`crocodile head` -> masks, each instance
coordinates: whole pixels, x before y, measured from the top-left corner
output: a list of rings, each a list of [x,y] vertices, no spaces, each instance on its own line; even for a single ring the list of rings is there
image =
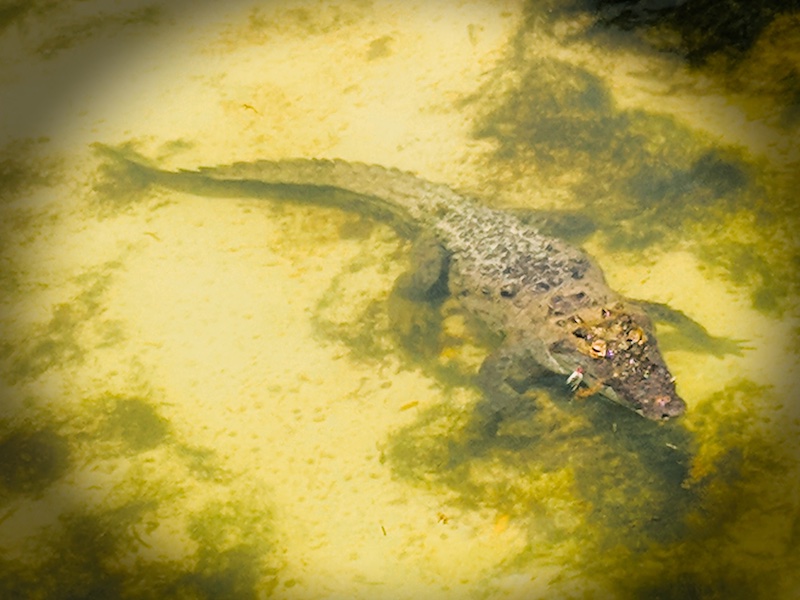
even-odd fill
[[[551,354],[565,371],[579,368],[585,383],[599,393],[649,419],[662,420],[679,416],[685,412],[686,405],[676,392],[675,379],[669,371],[658,348],[651,321],[638,307],[620,302],[612,308],[582,310],[559,322],[562,332],[565,328],[570,334],[551,347]]]
[[[673,377],[665,365],[655,342],[646,342],[640,347],[618,350],[610,360],[613,366],[612,376],[607,382],[607,395],[649,419],[661,420],[679,416],[685,412],[686,404],[677,394]]]

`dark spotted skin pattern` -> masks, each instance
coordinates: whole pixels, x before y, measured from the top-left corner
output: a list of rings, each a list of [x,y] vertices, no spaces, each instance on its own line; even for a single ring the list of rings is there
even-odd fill
[[[446,279],[449,293],[470,313],[504,341],[485,359],[477,379],[484,392],[486,405],[499,411],[521,400],[522,389],[512,383],[541,370],[561,374],[590,392],[595,391],[650,419],[659,420],[681,415],[686,409],[657,345],[654,328],[641,306],[610,290],[598,265],[583,251],[541,233],[506,211],[494,210],[443,185],[434,184],[407,173],[375,166],[340,161],[304,160],[257,161],[188,171],[169,172],[159,169],[129,150],[98,145],[98,151],[148,183],[201,194],[279,196],[298,202],[329,204],[390,220],[400,232],[417,240],[415,272],[406,277],[421,298],[426,288]]]

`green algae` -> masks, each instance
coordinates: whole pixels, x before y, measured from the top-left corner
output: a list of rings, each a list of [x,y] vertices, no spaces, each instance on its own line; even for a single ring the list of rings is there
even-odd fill
[[[164,442],[169,434],[168,421],[159,415],[151,404],[140,398],[114,398],[109,404],[107,416],[100,430],[101,436],[105,438],[120,438],[133,452],[141,452],[155,447]]]
[[[7,493],[14,494],[40,493],[57,480],[65,473],[69,464],[69,445],[67,440],[52,428],[36,428],[29,425],[6,432],[0,439],[0,489]]]
[[[26,552],[14,559],[6,546],[0,559],[0,591],[6,597],[87,598],[258,598],[274,587],[277,561],[272,557],[271,510],[249,490],[224,500],[202,499],[199,486],[231,485],[229,479],[203,477],[197,461],[207,462],[205,469],[213,468],[213,451],[189,447],[170,435],[168,425],[146,399],[109,397],[84,403],[81,412],[68,417],[63,410],[57,419],[38,410],[35,419],[38,429],[31,429],[33,413],[0,440],[3,467],[0,471],[0,490],[6,503],[5,524],[13,526],[21,502],[35,496],[50,504],[56,522],[27,523]],[[70,498],[88,485],[82,479],[105,482],[89,486],[93,501],[76,503]],[[55,485],[69,479],[70,488]]]
[[[210,599],[215,598],[261,598],[274,587],[274,568],[265,567],[265,556],[271,551],[263,535],[263,526],[256,530],[243,531],[236,526],[232,530],[224,524],[232,519],[241,522],[243,508],[232,502],[219,506],[208,506],[202,514],[206,521],[203,534],[199,534],[194,524],[187,524],[189,534],[198,540],[198,549],[174,560],[151,560],[138,553],[150,545],[142,538],[154,527],[148,526],[159,506],[158,500],[129,501],[115,508],[98,508],[72,511],[61,516],[59,525],[51,528],[30,542],[38,559],[33,563],[10,560],[0,560],[4,575],[0,589],[7,597],[86,598],[128,598],[135,599],[180,598]],[[220,542],[220,536],[237,535],[234,541]],[[259,513],[254,516],[262,525],[266,515]],[[260,536],[252,542],[257,530]]]
[[[611,252],[658,254],[679,246],[690,249],[712,270],[740,288],[749,290],[753,306],[767,314],[781,315],[791,307],[799,290],[795,269],[799,254],[792,238],[800,216],[786,189],[775,185],[776,175],[741,148],[719,146],[673,117],[642,110],[617,107],[605,80],[584,68],[555,59],[530,59],[512,55],[495,77],[464,103],[479,107],[474,129],[476,139],[493,141],[493,149],[487,157],[488,165],[512,188],[512,181],[527,180],[534,189],[549,180],[561,182],[560,192],[570,195],[567,210],[591,221],[599,242]],[[516,76],[514,85],[508,85],[510,69]]]
[[[122,265],[117,261],[110,261],[105,264],[87,270],[74,278],[73,283],[79,290],[71,300],[55,304],[51,309],[49,319],[32,327],[32,331],[21,334],[22,340],[6,340],[0,343],[0,355],[9,359],[5,366],[5,378],[11,383],[33,379],[52,369],[81,365],[94,350],[119,344],[125,339],[124,327],[118,320],[98,318],[105,312],[104,296],[109,288],[114,271]]]

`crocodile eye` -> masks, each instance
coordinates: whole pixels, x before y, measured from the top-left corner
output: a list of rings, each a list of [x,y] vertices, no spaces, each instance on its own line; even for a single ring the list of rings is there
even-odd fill
[[[635,344],[642,345],[648,340],[643,330],[639,327],[635,327],[628,331],[627,337],[627,341]]]
[[[592,342],[590,349],[591,356],[595,358],[605,358],[607,350],[607,345],[606,340],[598,339]]]
[[[575,329],[574,329],[572,333],[576,337],[584,339],[588,339],[589,335],[589,334],[588,330],[584,327],[579,327]]]
[[[508,283],[503,285],[500,289],[500,295],[506,298],[510,298],[516,295],[517,291],[517,286],[512,283]]]

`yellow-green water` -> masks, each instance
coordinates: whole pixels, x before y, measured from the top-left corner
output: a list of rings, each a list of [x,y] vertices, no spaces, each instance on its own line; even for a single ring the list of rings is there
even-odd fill
[[[691,70],[678,55],[655,49],[675,34],[655,28],[646,34],[591,27],[591,13],[548,2],[315,2],[147,3],[99,1],[9,4],[0,15],[2,152],[0,156],[0,290],[0,596],[18,598],[794,598],[799,592],[800,499],[797,313],[797,119],[789,97],[800,61],[798,17],[780,15],[740,61],[710,61]],[[471,411],[480,395],[469,379],[486,349],[447,302],[442,325],[415,346],[401,343],[393,330],[389,292],[408,263],[408,244],[389,228],[334,209],[280,205],[265,199],[201,197],[146,186],[105,167],[90,145],[129,143],[167,169],[265,158],[334,157],[400,167],[480,196],[494,206],[548,211],[548,227],[594,254],[615,290],[682,310],[714,335],[739,340],[742,352],[713,351],[684,330],[663,326],[658,339],[690,409],[682,420],[656,425],[596,398],[573,400],[554,382],[532,392],[539,410],[508,421],[494,440],[470,434]]]

